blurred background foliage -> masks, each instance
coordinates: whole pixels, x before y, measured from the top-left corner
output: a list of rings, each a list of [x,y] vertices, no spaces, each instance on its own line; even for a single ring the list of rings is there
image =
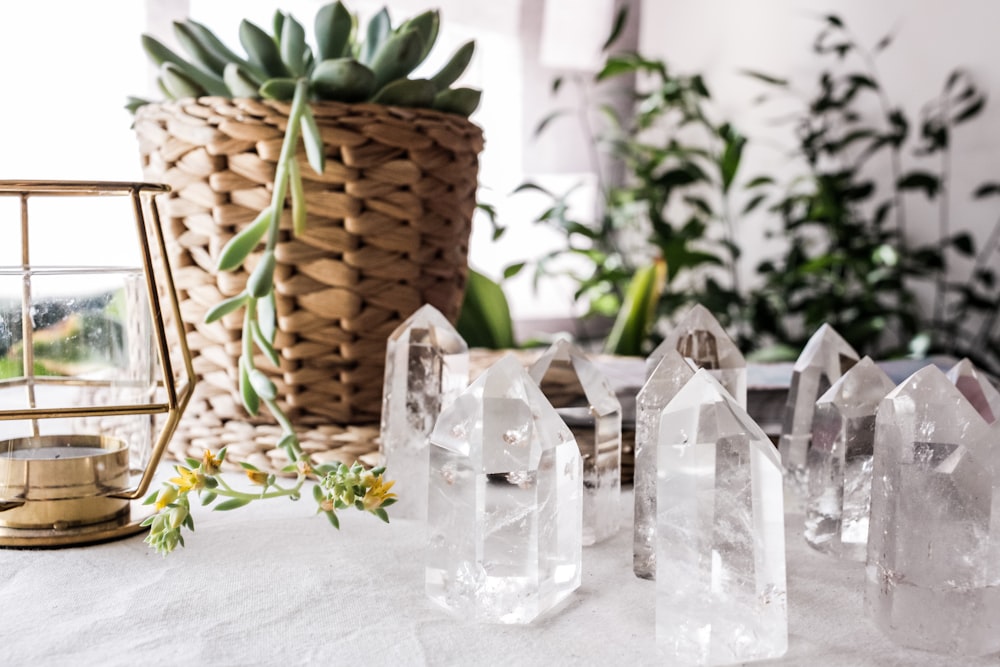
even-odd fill
[[[960,156],[953,148],[953,135],[980,116],[988,99],[967,71],[956,67],[942,84],[940,94],[914,114],[891,101],[876,72],[878,55],[893,46],[891,33],[870,47],[860,44],[838,15],[822,17],[811,48],[820,73],[805,89],[797,89],[780,73],[745,71],[762,86],[758,103],[797,109],[781,121],[795,139],[792,161],[803,166],[793,178],[743,173],[743,154],[753,140],[715,110],[707,83],[699,73],[676,73],[665,61],[614,49],[627,15],[622,10],[607,41],[603,68],[592,78],[558,78],[551,83],[553,96],[569,85],[580,87],[587,107],[556,111],[538,124],[537,135],[556,122],[575,122],[596,156],[621,166],[621,178],[599,183],[600,206],[595,215],[573,210],[568,201],[573,191],[555,192],[528,181],[510,195],[542,194],[547,203],[531,223],[558,229],[566,243],[537,260],[511,263],[499,284],[473,271],[459,328],[473,346],[510,347],[532,343],[514,340],[502,280],[529,270],[536,282],[569,275],[588,317],[606,317],[611,323],[605,337],[590,346],[617,355],[646,355],[661,339],[672,318],[699,302],[715,314],[749,358],[763,361],[794,360],[807,339],[822,323],[829,323],[861,353],[881,358],[943,354],[967,358],[994,373],[1000,372],[1000,298],[995,271],[1000,240],[1000,221],[995,221],[981,246],[950,218],[952,198],[965,197],[987,201],[1000,195],[1000,183],[987,177],[969,193],[955,192],[949,180]],[[737,229],[744,217],[762,210],[775,221],[781,250],[753,267],[753,279],[743,284]],[[914,243],[907,213],[917,197],[933,203],[937,226],[935,243]],[[635,77],[634,95],[626,113],[601,95],[602,87],[614,78]],[[504,221],[493,220],[496,238],[503,234]],[[574,257],[572,272],[559,259]]]

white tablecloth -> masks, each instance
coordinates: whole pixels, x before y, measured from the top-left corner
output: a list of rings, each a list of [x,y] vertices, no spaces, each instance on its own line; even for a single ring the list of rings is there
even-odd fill
[[[623,528],[613,540],[585,549],[583,585],[559,612],[528,626],[478,625],[455,619],[428,601],[423,591],[422,528],[415,522],[399,520],[387,526],[371,516],[346,511],[339,533],[311,512],[311,500],[266,502],[225,513],[196,509],[196,532],[187,536],[188,546],[164,558],[152,552],[139,536],[111,543],[55,550],[0,550],[0,664],[8,667],[56,665],[479,665],[654,665],[654,583],[637,579],[631,571],[631,490],[623,498]],[[965,661],[901,648],[890,643],[863,615],[863,566],[859,563],[838,561],[812,551],[801,538],[801,517],[791,516],[787,530],[790,636],[787,656],[768,665],[871,667],[950,665],[1000,665],[1000,656]]]

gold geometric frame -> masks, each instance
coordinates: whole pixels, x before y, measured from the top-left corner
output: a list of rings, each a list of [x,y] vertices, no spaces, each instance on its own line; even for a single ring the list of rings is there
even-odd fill
[[[0,181],[0,197],[17,197],[20,201],[21,270],[29,271],[31,266],[29,200],[34,197],[67,197],[122,196],[130,198],[140,247],[141,259],[161,376],[156,382],[162,390],[162,401],[131,405],[71,406],[39,409],[34,403],[33,388],[36,384],[59,382],[35,377],[30,317],[22,310],[23,341],[23,376],[3,383],[24,383],[28,397],[28,408],[0,411],[0,420],[29,420],[37,437],[39,420],[137,415],[163,415],[159,432],[141,477],[133,488],[79,499],[76,504],[106,503],[108,498],[121,499],[130,510],[101,523],[60,529],[58,525],[49,529],[0,527],[0,546],[28,546],[51,547],[102,541],[141,532],[141,508],[135,502],[145,496],[167,444],[173,435],[194,391],[196,377],[186,339],[155,196],[169,191],[169,186],[154,183],[98,181]],[[0,498],[0,513],[33,502]],[[166,320],[178,329],[172,341],[167,337]],[[181,368],[176,368],[171,357],[171,342],[179,358]],[[22,309],[29,306],[30,297],[22,294]],[[80,379],[68,378],[67,383],[81,384]],[[40,516],[48,516],[53,510],[49,506]],[[164,317],[164,299],[169,310],[168,317]]]

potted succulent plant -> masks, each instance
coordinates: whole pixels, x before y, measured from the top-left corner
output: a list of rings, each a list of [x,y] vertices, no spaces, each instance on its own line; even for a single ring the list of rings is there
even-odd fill
[[[438,72],[425,78],[411,76],[437,42],[440,15],[431,10],[394,25],[385,8],[364,25],[339,0],[319,8],[314,19],[314,43],[309,42],[303,24],[287,12],[276,11],[270,31],[244,19],[238,30],[243,56],[227,46],[207,27],[190,19],[173,24],[183,56],[149,34],[141,36],[145,52],[158,67],[158,82],[165,101],[130,98],[146,179],[169,184],[172,192],[161,204],[166,240],[202,394],[190,407],[188,417],[210,416],[210,423],[255,422],[280,426],[278,451],[294,461],[301,457],[300,428],[378,423],[386,337],[422,303],[431,303],[453,320],[457,318],[467,277],[467,246],[475,204],[482,131],[467,118],[479,104],[480,91],[454,85],[470,63],[475,43],[463,44]]]

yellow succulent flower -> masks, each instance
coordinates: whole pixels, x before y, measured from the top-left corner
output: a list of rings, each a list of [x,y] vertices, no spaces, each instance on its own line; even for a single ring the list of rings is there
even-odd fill
[[[266,484],[268,477],[268,473],[258,470],[250,470],[245,470],[247,476],[251,482],[255,484],[262,485]]]
[[[155,508],[157,512],[162,510],[177,499],[178,495],[178,490],[176,487],[169,485],[164,485],[164,488],[157,494],[157,498],[155,504]]]
[[[397,498],[396,494],[389,492],[395,482],[394,480],[385,480],[382,475],[375,476],[370,474],[365,476],[363,481],[367,489],[362,502],[365,509],[370,511],[379,508],[384,501]]]
[[[216,475],[220,470],[221,460],[212,454],[210,450],[206,449],[204,452],[201,463],[201,468],[206,475]]]
[[[176,469],[180,476],[169,479],[169,482],[176,485],[180,494],[194,490],[199,490],[204,487],[204,475],[200,473],[183,466],[177,466]]]

